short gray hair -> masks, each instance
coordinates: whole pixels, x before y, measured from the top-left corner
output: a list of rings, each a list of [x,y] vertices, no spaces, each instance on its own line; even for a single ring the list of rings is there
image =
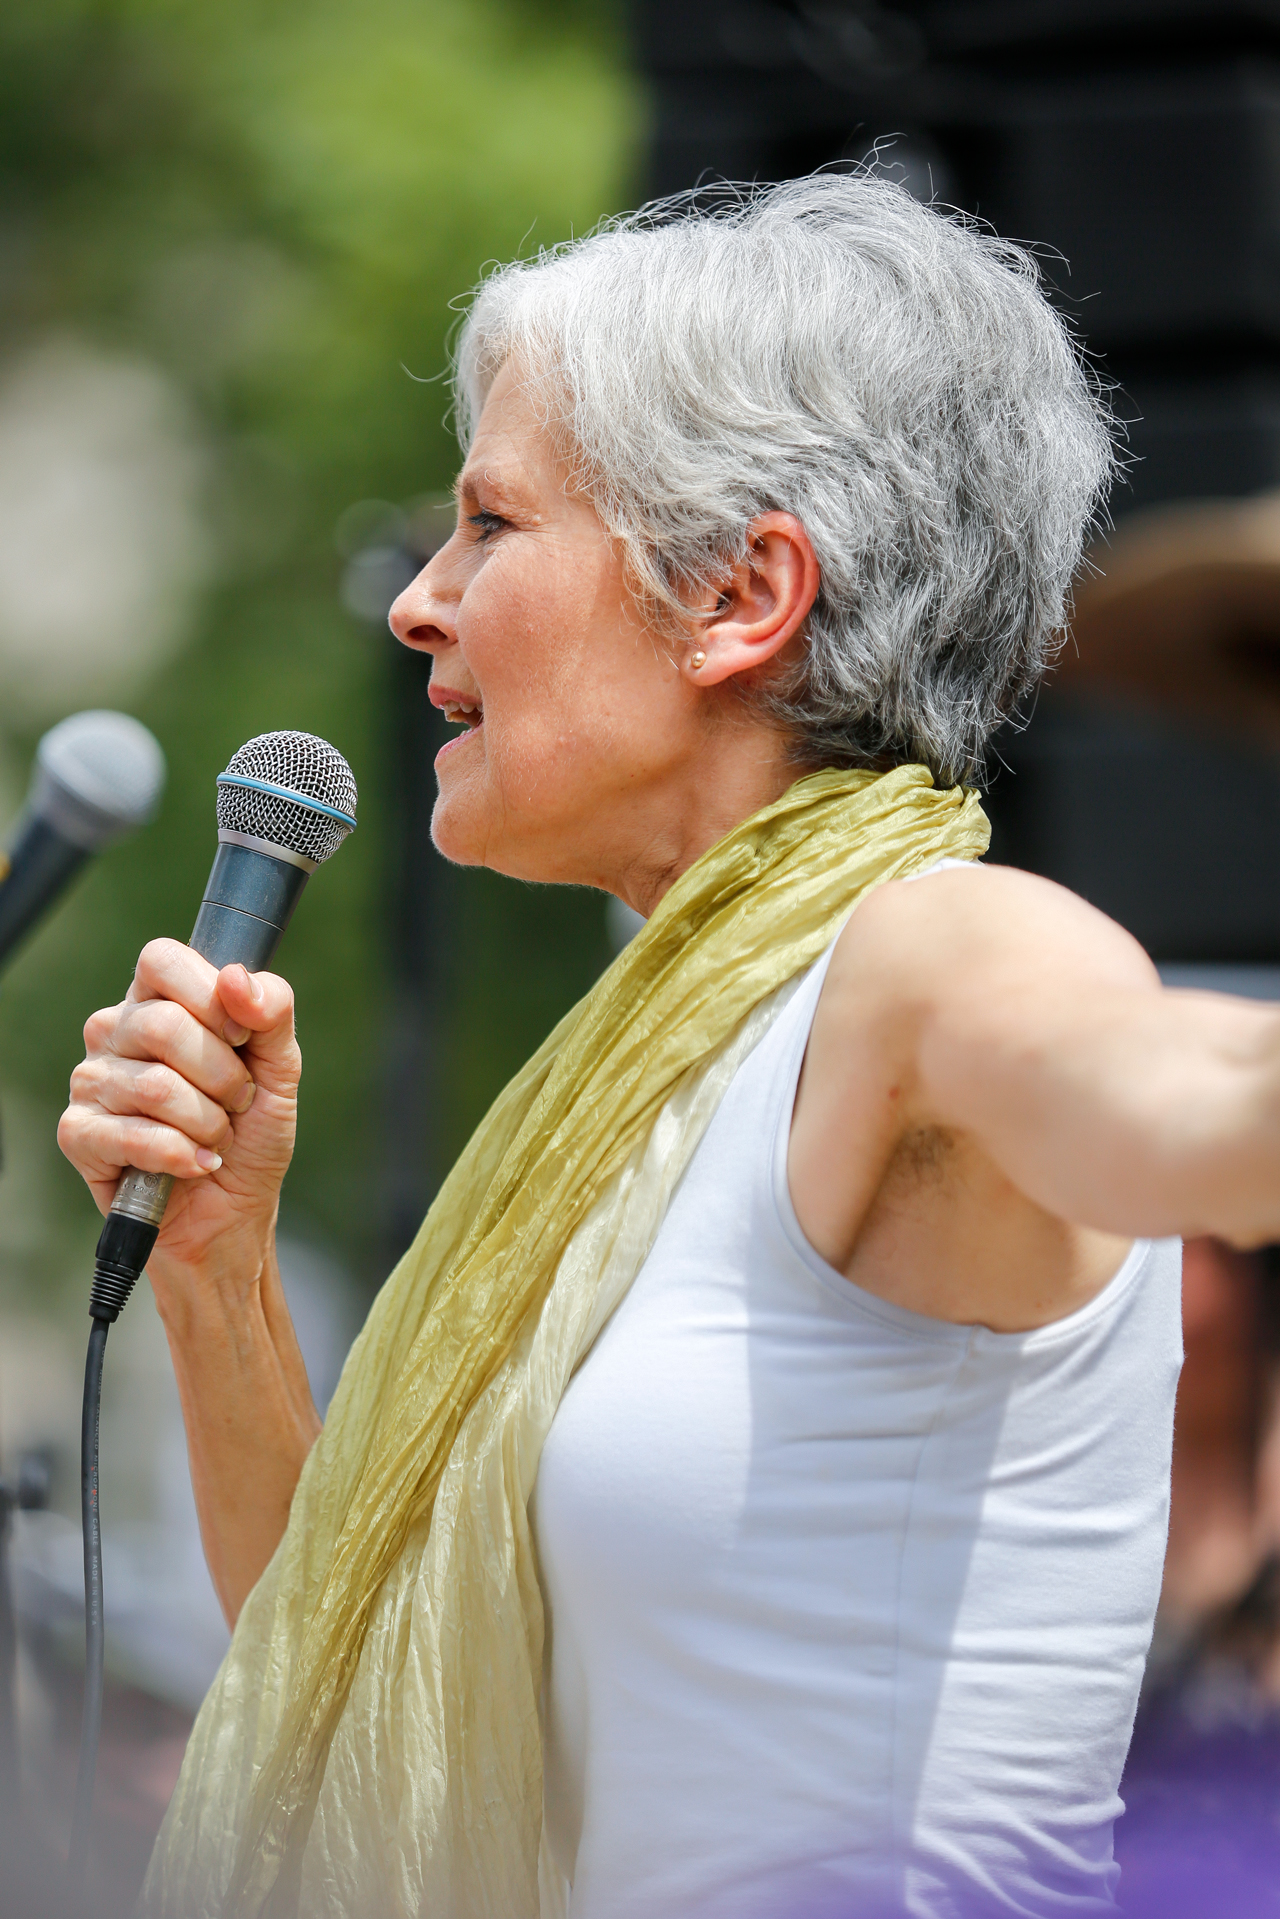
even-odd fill
[[[946,784],[980,772],[985,740],[1043,674],[1067,617],[1067,594],[1117,461],[1100,384],[1041,290],[1035,258],[962,217],[922,206],[896,181],[868,172],[826,173],[762,189],[684,195],[607,222],[586,237],[492,271],[478,287],[456,342],[455,389],[460,438],[468,445],[489,387],[509,358],[540,396],[580,485],[625,553],[630,577],[651,617],[672,626],[687,591],[706,587],[746,553],[749,522],[769,509],[794,513],[811,538],[822,576],[799,667],[754,695],[789,730],[798,762],[836,767],[922,761]]]

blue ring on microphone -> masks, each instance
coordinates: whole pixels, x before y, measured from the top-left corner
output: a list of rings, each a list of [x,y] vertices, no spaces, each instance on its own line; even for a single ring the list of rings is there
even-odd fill
[[[355,817],[302,793],[254,778],[224,772],[218,776],[216,784],[220,786],[227,785],[241,787],[285,800],[328,817],[354,830],[357,823]]]

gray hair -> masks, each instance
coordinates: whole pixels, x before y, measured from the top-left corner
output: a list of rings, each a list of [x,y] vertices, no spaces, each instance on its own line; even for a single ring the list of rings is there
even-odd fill
[[[489,387],[509,358],[539,395],[581,487],[624,550],[630,578],[651,618],[674,627],[687,592],[712,586],[747,551],[749,522],[769,509],[794,513],[810,535],[822,576],[799,666],[751,694],[789,731],[801,764],[851,766],[923,761],[941,783],[978,773],[985,740],[1044,672],[1066,619],[1067,593],[1117,462],[1099,382],[1040,289],[1036,260],[962,217],[925,207],[890,178],[833,172],[765,188],[680,196],[604,224],[586,237],[492,271],[479,285],[456,342],[455,393],[460,438],[468,445]]]

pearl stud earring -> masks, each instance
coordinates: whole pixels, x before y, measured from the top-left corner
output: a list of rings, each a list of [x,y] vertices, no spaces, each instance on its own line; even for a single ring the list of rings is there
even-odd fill
[[[707,657],[705,651],[698,649],[693,652],[690,656],[689,663],[691,670],[697,671],[705,665]]]

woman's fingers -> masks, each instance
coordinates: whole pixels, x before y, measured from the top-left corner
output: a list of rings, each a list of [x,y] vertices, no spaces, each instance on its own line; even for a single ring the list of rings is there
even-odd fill
[[[293,1034],[293,997],[285,982],[267,973],[251,977],[241,965],[219,969],[176,941],[160,940],[145,947],[125,1002],[92,1015],[85,1028],[87,1056],[72,1075],[71,1103],[59,1127],[59,1142],[104,1207],[124,1166],[192,1179],[217,1168],[234,1143],[240,1177],[252,1186],[277,1179],[291,1149],[294,1101],[301,1064]]]
[[[127,1001],[104,1020],[104,1030],[94,1033],[93,1022],[85,1029],[90,1059],[126,1063],[159,1063],[228,1111],[239,1110],[253,1085],[251,1070],[228,1042],[209,1030],[197,1017],[177,1002],[157,999],[136,1003]]]
[[[71,1102],[59,1125],[59,1145],[89,1185],[101,1210],[108,1210],[122,1168],[168,1173],[185,1182],[221,1169],[224,1155],[233,1154],[209,1198],[231,1210],[272,1204],[291,1154],[300,1060],[293,1033],[293,996],[285,982],[267,973],[252,976],[240,965],[218,969],[177,941],[160,940],[145,947],[124,1002],[93,1015],[84,1028],[87,1056],[72,1075]]]
[[[172,1001],[182,1006],[212,1032],[219,1033],[226,1016],[217,995],[217,969],[190,947],[170,938],[149,941],[140,954],[127,998],[131,1003],[155,999]]]
[[[291,987],[281,978],[267,972],[252,974],[241,964],[225,965],[217,975],[217,996],[226,1013],[222,1032],[229,1043],[240,1048],[244,1059],[255,1080],[271,1093],[291,1093],[297,1086],[301,1064],[294,1031],[294,997]]]
[[[71,1096],[74,1103],[97,1106],[103,1113],[115,1117],[141,1116],[158,1120],[182,1132],[198,1145],[221,1149],[233,1135],[227,1106],[208,1096],[171,1067],[153,1060],[97,1058],[84,1061],[71,1075]],[[239,1092],[235,1110],[247,1110],[256,1092],[250,1081]]]
[[[59,1147],[91,1187],[102,1211],[106,1211],[120,1174],[128,1166],[144,1171],[168,1173],[185,1180],[203,1177],[221,1164],[217,1150],[199,1145],[177,1129],[146,1117],[114,1117],[87,1105],[74,1104],[65,1111],[58,1125]]]
[[[300,1060],[294,1035],[292,990],[284,980],[265,972],[253,976],[239,963],[218,970],[192,950],[173,940],[151,941],[140,956],[133,984],[122,1006],[91,1019],[85,1033],[90,1052],[100,1045],[127,1057],[161,1059],[234,1112],[252,1080],[274,1093],[292,1094],[300,1074]]]
[[[219,970],[190,948],[171,940],[151,941],[140,955],[126,1004],[165,1001],[180,1005],[211,1032],[236,1048],[248,1042],[265,1055],[285,1054],[293,1042],[293,992],[285,980],[266,972],[251,975],[241,963],[230,964]]]

